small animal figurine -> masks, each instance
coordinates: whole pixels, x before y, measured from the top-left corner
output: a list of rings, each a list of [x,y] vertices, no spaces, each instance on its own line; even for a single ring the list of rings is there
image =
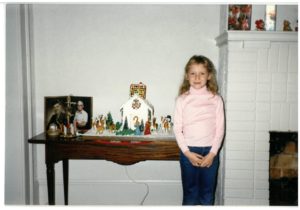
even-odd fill
[[[165,117],[161,117],[162,130],[165,132],[168,132],[170,128],[169,122],[167,118]]]
[[[96,134],[102,134],[104,132],[105,128],[105,123],[106,125],[105,121],[106,121],[105,117],[102,116],[104,115],[100,115],[99,118],[96,119],[95,124],[96,130]]]
[[[283,23],[283,31],[292,31],[292,29],[290,25],[290,22],[286,20],[284,20]]]

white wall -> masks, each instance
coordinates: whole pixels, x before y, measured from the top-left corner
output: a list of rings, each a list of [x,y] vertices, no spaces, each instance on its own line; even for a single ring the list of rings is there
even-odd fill
[[[36,117],[34,121],[37,134],[43,131],[44,115],[44,96],[55,96],[72,94],[82,96],[92,96],[94,100],[94,114],[112,112],[114,120],[120,120],[119,108],[129,97],[129,85],[140,81],[147,85],[147,99],[155,106],[155,116],[173,114],[174,103],[183,74],[183,68],[189,58],[195,54],[202,54],[208,56],[217,66],[218,56],[218,49],[213,39],[219,34],[219,19],[220,7],[216,5],[120,5],[32,5],[33,19],[32,27],[35,86],[35,96]],[[123,204],[138,205],[145,192],[145,186],[131,183],[125,172],[125,167],[106,161],[70,161],[70,204]],[[129,174],[135,179],[147,182],[150,186],[150,193],[145,202],[146,205],[180,205],[182,197],[179,163],[174,161],[146,161],[128,167]],[[39,191],[39,204],[47,204],[46,170],[44,160],[44,147],[39,145],[35,156],[37,163],[36,179]],[[61,163],[56,165],[57,194],[56,199],[58,204],[63,204],[62,177]]]

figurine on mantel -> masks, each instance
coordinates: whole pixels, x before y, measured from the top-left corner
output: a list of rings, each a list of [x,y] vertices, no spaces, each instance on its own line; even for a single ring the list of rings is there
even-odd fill
[[[290,22],[288,20],[284,20],[283,23],[283,31],[292,31],[292,29],[290,25]]]
[[[259,31],[265,31],[265,24],[263,20],[261,19],[255,21],[256,26],[256,30]]]

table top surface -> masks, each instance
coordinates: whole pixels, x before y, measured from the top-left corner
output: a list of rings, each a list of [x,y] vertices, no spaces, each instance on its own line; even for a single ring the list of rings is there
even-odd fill
[[[115,135],[105,136],[106,135],[100,136],[84,136],[80,135],[73,138],[71,138],[55,137],[49,136],[44,132],[34,136],[28,140],[29,143],[38,144],[45,144],[48,142],[71,143],[69,144],[84,143],[104,143],[102,142],[111,143],[129,143],[133,144],[137,143],[146,142],[150,143],[151,142],[163,142],[167,143],[168,142],[172,144],[172,143],[176,143],[177,145],[176,138],[172,136],[119,136]]]

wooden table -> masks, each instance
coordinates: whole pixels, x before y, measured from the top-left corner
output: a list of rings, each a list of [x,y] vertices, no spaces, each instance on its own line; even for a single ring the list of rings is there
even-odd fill
[[[70,139],[66,139],[58,137],[48,137],[44,132],[28,140],[29,143],[38,144],[45,144],[45,159],[47,170],[47,177],[48,197],[49,205],[55,205],[55,171],[54,164],[60,161],[64,162],[63,163],[64,198],[65,205],[68,205],[68,190],[69,168],[69,159],[96,159],[112,161],[122,165],[129,165],[148,160],[179,160],[179,149],[174,137],[166,138],[147,138],[143,137],[105,136],[101,137],[89,136],[81,136]]]

